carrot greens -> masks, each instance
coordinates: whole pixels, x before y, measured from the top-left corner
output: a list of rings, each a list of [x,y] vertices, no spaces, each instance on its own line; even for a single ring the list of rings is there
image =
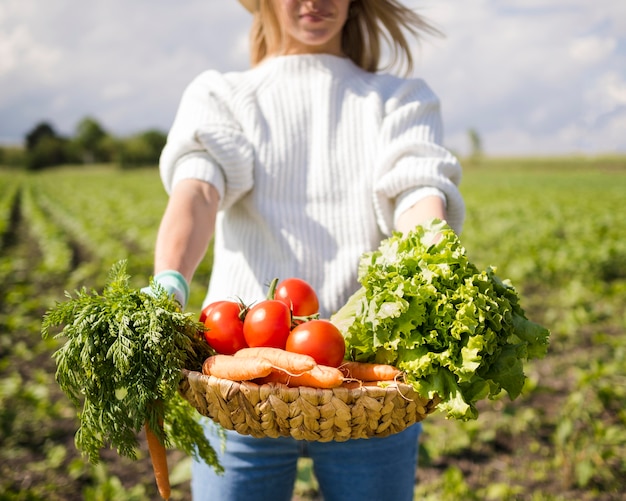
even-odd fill
[[[199,368],[211,351],[202,337],[202,328],[191,313],[181,313],[180,306],[164,289],[153,283],[154,295],[131,288],[124,260],[112,266],[102,293],[84,288],[72,294],[66,292],[67,301],[58,303],[45,313],[42,325],[43,338],[53,336],[66,341],[53,355],[57,365],[56,379],[63,391],[78,408],[79,427],[75,436],[76,446],[93,462],[99,462],[99,451],[105,447],[115,448],[120,455],[136,459],[137,437],[146,422],[166,447],[175,447],[196,458],[200,458],[220,470],[215,452],[206,439],[197,418],[197,413],[177,392],[183,368]]]

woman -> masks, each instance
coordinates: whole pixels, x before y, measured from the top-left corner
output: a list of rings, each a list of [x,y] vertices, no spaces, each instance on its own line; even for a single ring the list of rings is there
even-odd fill
[[[438,99],[422,80],[377,73],[384,30],[390,36],[392,53],[411,65],[409,46],[402,30],[417,34],[433,30],[417,15],[394,0],[239,0],[253,15],[250,70],[223,74],[211,70],[200,75],[186,88],[161,158],[161,177],[170,197],[159,231],[155,254],[155,279],[176,295],[184,306],[194,271],[214,237],[214,265],[205,303],[238,296],[248,303],[263,299],[272,278],[301,277],[318,291],[321,317],[329,318],[357,288],[357,263],[362,253],[376,248],[393,230],[406,231],[435,217],[446,220],[458,233],[464,220],[464,203],[458,187],[462,170],[454,157],[441,146],[441,124]],[[334,443],[309,443],[285,439],[257,439],[228,432],[220,459],[227,472],[220,477],[204,464],[193,465],[192,491],[195,500],[289,500],[292,496],[298,456],[310,455],[324,500],[410,500],[413,496],[420,424],[390,437]],[[218,451],[221,439],[210,423],[206,431]]]

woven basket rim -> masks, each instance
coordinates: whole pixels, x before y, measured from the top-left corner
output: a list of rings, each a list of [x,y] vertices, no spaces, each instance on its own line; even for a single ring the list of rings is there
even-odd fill
[[[383,386],[357,386],[352,388],[343,386],[330,389],[303,387],[292,387],[274,382],[260,385],[250,381],[232,381],[206,375],[196,371],[183,369],[180,390],[183,396],[199,413],[212,419],[224,428],[259,437],[291,436],[297,439],[313,441],[341,441],[353,438],[368,438],[396,433],[421,420],[434,411],[440,400],[419,396],[412,386],[403,382],[392,382]]]
[[[279,382],[272,382],[261,384],[256,383],[252,381],[235,381],[206,375],[199,371],[187,369],[182,369],[183,378],[199,378],[211,386],[223,382],[235,385],[235,386],[248,385],[277,389],[283,389],[288,388],[291,390],[303,388],[306,392],[314,392],[322,394],[330,394],[340,389],[349,393],[354,397],[358,397],[364,393],[368,393],[392,392],[396,393],[400,390],[405,397],[410,398],[413,396],[421,398],[410,384],[400,381],[381,381],[384,386],[365,385],[352,387],[342,386],[334,388],[318,388],[301,386],[299,387],[291,387]],[[410,396],[406,396],[407,392]]]

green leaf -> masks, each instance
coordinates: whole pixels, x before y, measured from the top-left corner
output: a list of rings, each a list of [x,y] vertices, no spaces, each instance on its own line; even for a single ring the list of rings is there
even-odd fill
[[[525,379],[522,365],[526,359],[544,356],[547,350],[549,334],[548,330],[526,319],[517,292],[510,282],[499,278],[492,267],[482,271],[472,264],[454,231],[442,221],[434,220],[404,235],[397,233],[382,242],[376,251],[365,253],[359,262],[358,275],[361,287],[331,319],[343,333],[347,347],[347,356],[358,361],[394,364],[402,369],[418,392],[432,396],[436,393],[442,400],[439,407],[451,417],[465,420],[477,417],[476,402],[481,399],[495,397],[504,390],[514,399],[521,393]]]

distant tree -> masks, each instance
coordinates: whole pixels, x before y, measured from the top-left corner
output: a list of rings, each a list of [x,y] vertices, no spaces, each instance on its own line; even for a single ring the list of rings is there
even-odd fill
[[[52,125],[47,122],[40,122],[27,134],[25,139],[26,147],[26,167],[31,170],[38,170],[46,167],[63,164],[68,160],[68,141],[57,134]]]
[[[76,145],[78,152],[83,163],[105,162],[111,159],[108,152],[103,148],[103,144],[107,138],[108,134],[99,123],[92,117],[89,116],[82,119],[76,127],[76,133],[73,140]]]
[[[47,122],[39,122],[26,136],[26,147],[27,151],[32,151],[42,139],[46,138],[59,138],[56,132],[51,124]]]
[[[145,142],[150,145],[151,155],[154,159],[158,160],[162,150],[165,145],[167,139],[167,135],[161,131],[155,129],[151,129],[144,132],[140,135]]]
[[[482,158],[483,154],[482,140],[477,130],[473,128],[468,130],[468,134],[470,142],[470,159],[473,161],[478,161]]]
[[[121,168],[125,169],[130,168],[146,166],[152,166],[158,163],[161,152],[166,141],[166,134],[157,130],[148,130],[125,139],[120,142],[120,146],[118,152],[118,162]]]
[[[44,168],[64,164],[67,160],[67,141],[58,137],[44,136],[38,141],[34,147],[27,152],[26,161],[26,167],[30,170],[40,170]]]
[[[115,137],[112,135],[108,134],[103,137],[99,144],[98,150],[101,157],[101,162],[114,162],[118,155],[123,140]]]

